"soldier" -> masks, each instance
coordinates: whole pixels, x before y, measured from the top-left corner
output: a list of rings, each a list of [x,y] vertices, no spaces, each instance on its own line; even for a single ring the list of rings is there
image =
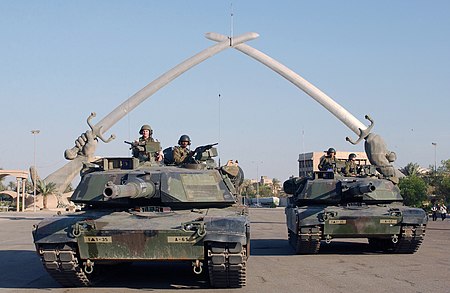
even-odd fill
[[[190,160],[194,152],[189,149],[190,144],[191,146],[191,141],[189,136],[187,135],[181,135],[178,142],[178,146],[175,146],[173,150],[173,156],[174,162],[177,166],[178,165],[185,163],[189,160]]]
[[[155,161],[159,162],[163,160],[163,155],[161,149],[160,143],[152,137],[153,131],[149,125],[143,125],[139,132],[142,136],[139,139],[134,141],[132,145],[132,151],[133,157],[139,158],[139,161],[150,161],[153,156]]]
[[[318,167],[320,171],[331,171],[335,172],[336,170],[336,163],[337,161],[335,157],[336,153],[336,150],[333,148],[329,148],[326,156],[322,156],[319,163]]]
[[[352,153],[351,153],[348,158],[348,159],[345,164],[345,167],[343,168],[343,172],[345,176],[356,176],[358,172],[358,167],[355,161],[356,157],[356,154]]]

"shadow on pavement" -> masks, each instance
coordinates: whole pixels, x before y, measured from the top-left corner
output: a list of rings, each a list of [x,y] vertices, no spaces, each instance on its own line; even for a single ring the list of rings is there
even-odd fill
[[[287,240],[288,239],[252,239],[250,245],[250,256],[280,256],[291,255],[293,252]],[[250,260],[251,262],[251,257]]]
[[[149,262],[147,263],[138,263],[108,266],[103,266],[101,274],[93,287],[98,288],[165,289],[209,289],[206,271],[200,275],[193,274],[191,262]],[[0,276],[0,290],[9,288],[20,289],[27,289],[31,288],[38,289],[60,288],[61,287],[45,270],[37,254],[33,251],[11,250],[0,251],[0,269],[2,273]]]

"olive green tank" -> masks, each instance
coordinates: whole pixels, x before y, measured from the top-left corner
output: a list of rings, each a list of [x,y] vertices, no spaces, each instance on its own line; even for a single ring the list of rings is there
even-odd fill
[[[221,167],[216,167],[212,157],[217,156],[217,150],[211,145],[200,149],[193,163],[178,166],[153,162],[141,162],[136,158],[103,158],[83,168],[81,180],[70,200],[85,207],[79,212],[45,219],[34,227],[33,234],[35,246],[45,268],[52,277],[63,286],[90,286],[102,275],[102,270],[109,265],[128,262],[173,261],[185,261],[195,274],[203,275],[209,282],[212,287],[241,287],[245,285],[250,234],[250,226],[247,208],[241,205],[237,190],[243,179],[243,172],[237,164],[231,162]]]
[[[423,209],[409,207],[404,205],[398,186],[392,180],[382,179],[373,166],[365,166],[364,173],[354,177],[345,177],[333,172],[315,172],[313,177],[302,178],[296,177],[285,181],[283,186],[286,193],[291,195],[285,211],[287,222],[289,242],[297,254],[318,254],[322,240],[328,243],[337,238],[367,238],[371,248],[376,251],[396,253],[413,253],[418,250],[424,238],[427,216]]]

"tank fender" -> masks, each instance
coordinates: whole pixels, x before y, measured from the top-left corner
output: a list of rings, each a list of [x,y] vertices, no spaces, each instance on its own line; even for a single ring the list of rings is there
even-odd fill
[[[248,242],[247,237],[250,232],[250,223],[247,217],[205,217],[204,220],[205,221],[206,235],[203,241],[205,242],[209,241],[220,242],[238,242],[244,245]]]
[[[296,231],[297,227],[297,216],[296,211],[297,209],[290,207],[286,207],[288,208],[285,208],[286,219],[286,223],[289,230]]]
[[[32,232],[35,244],[52,243],[58,243],[75,242],[77,241],[75,237],[71,235],[71,229],[72,225],[83,219],[79,217],[69,216],[56,216],[54,217],[45,219],[35,226],[33,233]]]
[[[320,220],[320,212],[324,210],[324,206],[323,208],[312,207],[309,207],[305,208],[300,208],[296,209],[297,221],[299,224],[299,226],[310,226],[322,224]]]
[[[404,208],[400,209],[401,212],[403,217],[402,222],[404,224],[415,224],[419,225],[421,224],[425,224],[428,222],[428,218],[426,213],[423,209],[417,208]]]

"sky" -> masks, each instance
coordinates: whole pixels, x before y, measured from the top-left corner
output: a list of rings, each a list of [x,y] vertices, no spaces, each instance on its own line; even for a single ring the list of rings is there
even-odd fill
[[[282,63],[319,88],[365,124],[364,115],[369,114],[375,121],[373,131],[384,138],[389,149],[397,154],[396,167],[400,168],[411,162],[427,167],[450,157],[450,1],[382,0],[376,1],[127,1],[40,1],[0,0],[0,77],[1,123],[0,168],[27,170],[34,162],[34,154],[39,175],[44,178],[65,164],[64,150],[73,146],[76,138],[89,128],[85,120],[91,112],[96,112],[95,124],[140,89],[181,62],[215,43],[203,37],[207,31],[236,36],[248,32],[257,32],[260,37],[247,43]],[[107,144],[99,141],[96,156],[129,156],[131,151],[123,141],[137,139],[141,125],[150,124],[163,147],[174,146],[181,134],[189,134],[193,146],[217,142],[221,161],[238,160],[248,179],[263,175],[283,181],[292,175],[298,176],[298,155],[303,152],[320,151],[333,147],[340,151],[364,151],[363,143],[354,146],[345,141],[346,136],[355,137],[352,131],[311,98],[272,70],[234,49],[228,49],[189,70],[146,100],[111,128],[105,135],[116,134],[116,140]],[[41,130],[33,137],[31,130]]]

